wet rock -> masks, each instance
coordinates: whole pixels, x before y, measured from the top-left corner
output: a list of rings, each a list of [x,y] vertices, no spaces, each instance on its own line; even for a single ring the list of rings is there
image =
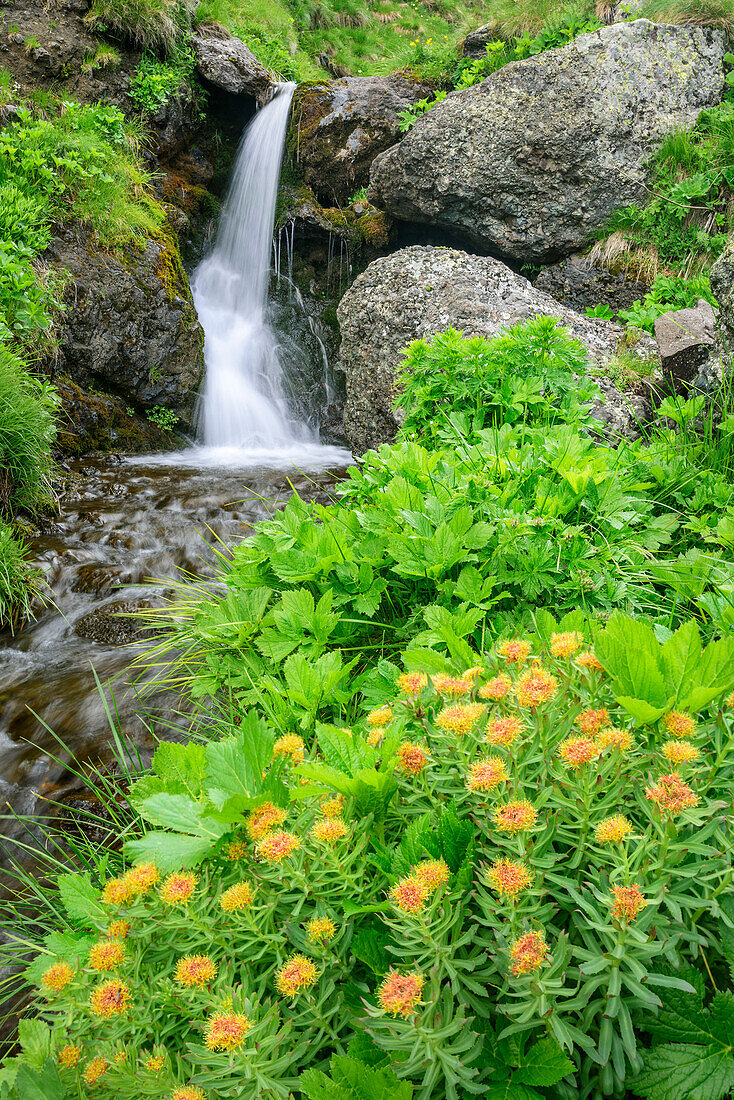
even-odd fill
[[[375,158],[371,172],[373,200],[399,219],[445,227],[491,252],[525,263],[557,259],[581,249],[618,208],[648,199],[649,158],[669,130],[693,125],[701,109],[719,102],[724,91],[723,58],[726,48],[723,32],[711,28],[654,24],[640,19],[581,35],[568,45],[503,67],[478,86],[454,93],[420,118],[402,141]]]
[[[533,285],[573,309],[581,311],[599,304],[605,304],[615,311],[629,309],[636,300],[642,300],[649,288],[646,284],[592,263],[586,256],[574,255],[543,269],[533,281]]]
[[[107,646],[125,646],[153,637],[157,631],[131,616],[151,607],[150,601],[117,601],[96,609],[78,620],[74,628],[76,635]]]
[[[141,248],[129,247],[121,257],[97,250],[88,235],[68,230],[54,239],[46,255],[52,266],[69,273],[66,295],[67,306],[60,335],[59,370],[81,386],[102,384],[104,388],[144,408],[164,407],[174,412],[183,425],[189,425],[198,387],[204,372],[203,337],[176,244],[170,238],[148,239]]]
[[[54,382],[61,404],[58,412],[56,445],[62,454],[76,456],[102,452],[119,451],[138,453],[174,449],[180,440],[175,433],[163,430],[153,423],[138,415],[121,399],[84,390],[70,379],[56,376]]]
[[[554,315],[588,348],[591,360],[601,365],[616,353],[626,331],[621,325],[582,316],[548,296],[496,259],[475,256],[455,249],[414,246],[375,260],[344,295],[338,309],[342,338],[339,367],[346,375],[345,435],[356,454],[392,439],[400,423],[391,407],[393,379],[402,349],[413,340],[454,327],[469,335],[492,336],[506,327],[540,314]],[[656,356],[654,340],[643,336],[632,350],[640,359]],[[620,395],[615,423],[621,419],[626,400]],[[628,427],[631,432],[637,414],[630,414]],[[609,397],[614,397],[612,383],[608,384]]]
[[[294,96],[286,144],[292,159],[298,166],[306,183],[312,187],[319,201],[327,205],[344,205],[352,194],[368,182],[370,167],[375,157],[394,143],[400,136],[399,116],[416,102],[432,93],[431,87],[401,74],[387,76],[355,77],[301,83]]]
[[[699,369],[717,347],[717,324],[714,310],[708,302],[701,298],[695,307],[668,312],[655,319],[655,335],[661,358],[663,375],[676,392],[685,393],[694,379]]]
[[[190,41],[196,60],[198,74],[214,86],[232,94],[244,94],[257,97],[266,92],[272,85],[272,79],[268,71],[240,39],[229,34],[219,25],[210,25],[191,36]]]

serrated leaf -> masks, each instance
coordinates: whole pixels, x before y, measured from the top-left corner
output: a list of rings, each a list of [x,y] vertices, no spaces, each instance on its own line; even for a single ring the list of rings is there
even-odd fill
[[[147,798],[140,806],[140,812],[145,819],[153,824],[179,832],[205,837],[216,840],[229,830],[226,825],[205,814],[201,805],[186,795],[160,793]]]
[[[563,1052],[556,1042],[549,1037],[535,1043],[522,1055],[520,1064],[513,1076],[513,1082],[535,1086],[550,1087],[575,1070],[574,1064]]]
[[[71,920],[77,921],[87,927],[98,927],[107,920],[107,913],[100,901],[101,891],[92,886],[90,874],[86,872],[82,874],[72,874],[60,875],[57,880],[57,884],[62,903],[67,914]]]
[[[362,928],[352,939],[350,947],[351,952],[354,957],[364,963],[378,976],[385,974],[389,968],[391,959],[385,947],[385,943],[388,937],[384,929],[380,931],[375,925]]]
[[[720,1100],[734,1085],[734,1060],[729,1052],[720,1046],[705,1046],[690,1044],[664,1044],[645,1054],[643,1072],[629,1083],[635,1094],[651,1100]]]
[[[193,741],[185,744],[174,742],[160,742],[153,758],[152,766],[157,776],[167,783],[174,783],[180,786],[180,793],[187,792],[196,799],[201,795],[202,784],[206,771],[206,758],[204,746]]]
[[[50,1028],[44,1021],[34,1018],[24,1018],[19,1021],[18,1029],[19,1039],[25,1062],[39,1070],[50,1056],[51,1034]]]
[[[400,1081],[394,1072],[388,1068],[376,1068],[370,1067],[348,1056],[335,1057],[331,1058],[331,1071],[334,1082],[346,1086],[348,1096],[366,1100],[411,1100],[414,1086],[408,1081]]]
[[[729,1047],[734,1046],[734,994],[730,991],[720,991],[715,994],[709,1007],[710,1017],[710,1026],[711,1034],[723,1044]]]
[[[153,861],[162,873],[168,873],[197,865],[214,848],[214,840],[209,837],[186,836],[167,832],[149,832],[146,836],[127,842],[124,847],[125,854],[132,862],[145,861]]]
[[[15,1081],[15,1088],[21,1100],[65,1100],[67,1093],[55,1063],[49,1059],[40,1070],[24,1065],[19,1066]]]
[[[543,1095],[533,1088],[513,1080],[509,1079],[501,1083],[491,1082],[487,1087],[487,1091],[483,1092],[483,1100],[544,1100]]]

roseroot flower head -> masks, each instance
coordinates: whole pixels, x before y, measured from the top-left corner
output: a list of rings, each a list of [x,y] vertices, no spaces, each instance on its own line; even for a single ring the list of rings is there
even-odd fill
[[[418,775],[425,767],[428,763],[428,754],[424,745],[407,741],[399,745],[396,753],[399,769],[404,772],[411,775]]]
[[[674,816],[686,809],[695,808],[698,804],[699,800],[690,787],[682,780],[677,772],[673,772],[667,775],[660,776],[656,784],[646,788],[645,793],[646,798],[658,805],[661,811],[670,816]]]
[[[125,952],[121,944],[115,940],[102,940],[92,946],[89,953],[89,966],[93,969],[101,972],[113,970],[124,962],[126,957]]]
[[[235,862],[245,857],[248,852],[247,842],[241,837],[237,837],[228,842],[224,849],[224,854],[228,860]]]
[[[115,979],[111,979],[103,983],[92,991],[89,1002],[93,1014],[105,1018],[109,1018],[123,1013],[127,1007],[130,997],[129,990],[126,984]]]
[[[124,880],[128,885],[133,896],[145,896],[159,880],[159,873],[155,864],[149,862],[138,864],[126,873]]]
[[[553,697],[557,689],[557,679],[541,667],[536,665],[520,674],[515,685],[515,694],[519,704],[531,708],[535,708],[548,701]]]
[[[217,972],[217,965],[208,955],[187,955],[178,960],[175,970],[175,980],[177,984],[190,987],[195,986],[204,986],[214,979]]]
[[[327,817],[316,821],[312,828],[311,833],[312,838],[318,842],[331,845],[348,835],[348,829],[346,824],[341,817]]]
[[[287,816],[286,811],[276,806],[271,802],[266,802],[250,811],[246,824],[247,834],[255,841],[259,840],[284,822]]]
[[[620,752],[626,752],[633,746],[633,738],[629,731],[620,727],[608,726],[601,729],[596,739],[599,746],[603,749],[610,747]]]
[[[399,676],[397,680],[397,684],[400,690],[406,695],[410,697],[416,697],[427,686],[428,678],[426,674],[421,672],[409,672]]]
[[[598,742],[587,737],[568,737],[559,746],[558,753],[564,765],[569,768],[574,770],[590,763],[598,757],[601,751]]]
[[[276,987],[281,994],[288,997],[294,997],[303,989],[311,988],[318,979],[318,973],[315,965],[312,960],[301,954],[293,954],[278,971],[276,977]]]
[[[390,890],[390,897],[397,908],[406,913],[417,914],[424,911],[429,890],[425,883],[414,874],[398,881]]]
[[[479,697],[486,700],[498,701],[504,698],[511,692],[513,685],[511,678],[504,673],[500,673],[479,687],[478,693]]]
[[[574,720],[579,727],[582,733],[590,737],[595,737],[606,726],[610,725],[610,717],[607,708],[600,708],[598,709],[588,709],[580,713]]]
[[[673,711],[665,715],[663,720],[666,728],[673,736],[680,738],[685,738],[693,736],[696,730],[696,724],[694,719],[690,715],[677,711]]]
[[[247,881],[242,881],[231,886],[222,893],[219,904],[221,909],[225,912],[236,912],[251,905],[253,898],[253,890],[251,884]]]
[[[59,1051],[58,1058],[58,1064],[63,1068],[72,1068],[77,1065],[81,1057],[81,1049],[78,1045],[67,1044]]]
[[[368,745],[371,747],[378,747],[384,739],[386,732],[385,728],[381,727],[373,727],[368,731],[366,740]]]
[[[523,722],[515,715],[508,716],[491,719],[487,726],[486,738],[489,743],[498,746],[508,747],[515,742],[524,730]]]
[[[633,826],[624,815],[617,814],[602,820],[597,826],[595,830],[595,836],[598,843],[603,844],[621,844],[633,831]]]
[[[118,920],[110,923],[107,929],[107,938],[112,939],[123,940],[127,938],[130,930],[130,923],[122,920]]]
[[[170,1100],[206,1100],[205,1094],[200,1088],[193,1086],[184,1086],[175,1089],[171,1095]]]
[[[160,1054],[156,1055],[150,1055],[145,1058],[144,1063],[144,1067],[148,1072],[157,1073],[162,1069],[165,1064],[165,1055]]]
[[[435,691],[439,694],[455,697],[459,697],[468,693],[471,689],[470,683],[464,680],[459,677],[455,677],[444,674],[437,674],[431,677],[431,681]]]
[[[305,747],[303,739],[297,735],[287,734],[276,740],[273,747],[273,757],[289,757],[293,764],[299,764],[303,763],[305,754]]]
[[[60,993],[72,980],[74,976],[74,972],[71,966],[66,962],[61,961],[53,965],[42,974],[41,983],[46,990],[55,993]]]
[[[289,832],[280,830],[268,834],[261,839],[256,846],[256,855],[261,861],[276,864],[282,863],[287,858],[300,849],[301,845],[300,838]]]
[[[199,880],[199,875],[187,872],[176,872],[167,877],[160,890],[160,896],[164,903],[168,905],[184,904],[189,901]]]
[[[206,1021],[204,1036],[205,1045],[211,1051],[232,1051],[237,1049],[244,1043],[246,1035],[251,1026],[249,1019],[241,1013],[227,1012],[222,1011],[211,1014]]]
[[[510,663],[516,663],[521,664],[528,660],[531,650],[531,643],[517,639],[502,642],[497,648],[497,655]]]
[[[401,974],[391,968],[387,975],[377,990],[377,1000],[383,1011],[393,1016],[401,1016],[406,1018],[414,1012],[420,1000],[424,982],[423,976],[417,971]]]
[[[468,790],[487,792],[493,790],[501,783],[509,779],[505,763],[500,757],[487,757],[479,760],[470,767],[467,783]]]
[[[511,965],[510,970],[513,975],[519,976],[535,972],[548,963],[548,947],[543,932],[533,932],[527,933],[515,940],[510,949]]]
[[[570,632],[551,633],[550,646],[552,656],[558,659],[573,657],[576,654],[582,643],[583,637],[581,633],[574,631]]]
[[[429,890],[434,891],[444,886],[448,883],[450,875],[450,870],[446,862],[442,859],[424,861],[417,865],[414,870],[415,878]]]
[[[472,703],[468,704],[456,704],[442,709],[437,715],[435,720],[437,725],[445,731],[462,735],[471,731],[483,714],[486,708],[483,703]]]
[[[319,810],[324,817],[339,817],[342,813],[344,801],[342,796],[337,796],[331,798],[325,799],[320,803]]]
[[[481,666],[473,666],[461,674],[461,679],[472,685],[479,676],[485,674],[486,670]]]
[[[590,649],[578,655],[575,659],[576,664],[583,668],[586,668],[595,671],[603,671],[603,667],[594,653]]]
[[[502,899],[507,898],[513,899],[529,887],[532,881],[532,876],[528,868],[522,863],[503,858],[494,862],[488,869],[486,873],[486,880],[488,884]]]
[[[698,760],[701,754],[699,749],[693,745],[683,740],[679,741],[668,741],[662,747],[662,753],[672,764],[679,765],[689,763]]]
[[[310,943],[324,943],[332,939],[336,933],[336,925],[332,920],[326,917],[313,918],[306,924],[306,929]]]
[[[734,690],[727,698],[726,702],[729,707],[734,708]]]
[[[103,1056],[97,1056],[88,1063],[84,1071],[83,1078],[85,1083],[89,1085],[95,1085],[108,1068],[108,1062]]]
[[[646,906],[647,902],[637,885],[613,887],[614,903],[611,909],[612,918],[621,922],[634,920]]]
[[[102,892],[102,900],[104,904],[115,906],[124,905],[133,898],[133,892],[125,876],[107,881]]]
[[[496,807],[494,811],[494,819],[498,829],[512,834],[532,828],[536,822],[537,814],[530,802],[526,800],[517,800]]]
[[[374,709],[368,713],[366,721],[368,725],[383,727],[387,725],[391,720],[393,716],[392,710],[388,705],[383,707]]]

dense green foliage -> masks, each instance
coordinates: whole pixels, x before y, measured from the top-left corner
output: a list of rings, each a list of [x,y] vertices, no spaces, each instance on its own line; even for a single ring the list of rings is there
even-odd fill
[[[191,47],[182,47],[176,50],[169,61],[163,61],[149,53],[145,52],[131,82],[130,95],[138,108],[145,114],[152,115],[172,97],[179,95],[190,96],[194,94],[191,84],[195,66],[195,61]],[[197,89],[199,96],[201,91]]]

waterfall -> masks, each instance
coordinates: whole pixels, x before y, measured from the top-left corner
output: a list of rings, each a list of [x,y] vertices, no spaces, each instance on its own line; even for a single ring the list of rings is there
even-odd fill
[[[205,335],[206,374],[200,408],[199,431],[205,448],[276,452],[280,450],[291,452],[297,447],[309,451],[318,441],[313,431],[288,408],[277,339],[268,322],[268,294],[276,201],[289,111],[295,84],[281,84],[272,100],[257,113],[243,135],[214,248],[196,269],[192,281],[194,300]]]

